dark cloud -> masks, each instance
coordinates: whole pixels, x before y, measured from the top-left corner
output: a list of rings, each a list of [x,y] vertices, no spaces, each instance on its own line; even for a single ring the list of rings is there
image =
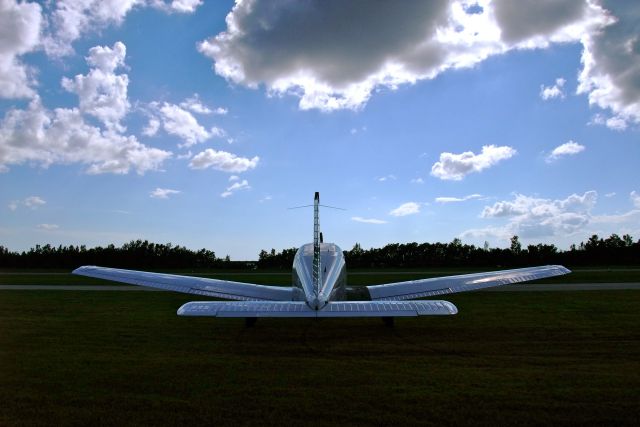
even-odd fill
[[[494,0],[494,9],[497,23],[501,30],[502,39],[509,44],[517,43],[536,36],[546,36],[555,32],[565,26],[580,20],[587,13],[587,5],[586,1],[566,0]]]

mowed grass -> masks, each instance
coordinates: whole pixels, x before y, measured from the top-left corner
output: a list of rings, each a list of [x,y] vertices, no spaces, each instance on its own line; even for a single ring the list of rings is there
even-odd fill
[[[348,285],[353,286],[368,285],[392,282],[470,273],[491,270],[485,269],[440,268],[432,270],[427,269],[421,270],[399,271],[382,270],[364,271],[360,270],[352,271],[348,270]],[[34,271],[0,271],[0,285],[115,285],[119,283],[73,275],[69,272],[60,271],[50,272],[46,270]],[[640,282],[640,268],[613,268],[574,268],[571,274],[551,278],[541,279],[535,283],[609,283]],[[249,272],[214,272],[209,270],[200,272],[191,270],[169,271],[173,274],[182,274],[243,282],[291,286],[291,270],[272,270]]]
[[[169,424],[246,425],[542,425],[640,425],[640,291],[625,291],[498,293],[470,293],[446,296],[460,308],[458,316],[397,319],[395,329],[386,328],[379,319],[262,319],[252,328],[245,328],[242,319],[180,318],[174,314],[179,305],[194,298],[176,293],[108,292],[1,291],[0,296],[0,425],[165,425]]]

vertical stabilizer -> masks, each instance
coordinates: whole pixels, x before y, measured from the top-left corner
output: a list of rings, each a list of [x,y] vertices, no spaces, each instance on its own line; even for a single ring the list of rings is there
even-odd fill
[[[314,237],[313,242],[314,246],[313,265],[312,269],[313,277],[313,283],[314,289],[316,296],[319,295],[322,281],[321,278],[320,245],[320,241],[319,216],[319,192],[315,192],[314,201]]]

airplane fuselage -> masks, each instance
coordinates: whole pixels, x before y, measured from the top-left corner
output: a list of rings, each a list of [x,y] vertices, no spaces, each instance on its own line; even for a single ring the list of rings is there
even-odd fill
[[[296,253],[293,264],[293,286],[300,291],[295,292],[295,298],[306,302],[313,310],[320,310],[330,301],[340,301],[346,299],[346,265],[342,249],[333,243],[320,243],[320,269],[317,284],[314,280],[313,266],[314,254],[314,243],[309,243],[300,247]]]

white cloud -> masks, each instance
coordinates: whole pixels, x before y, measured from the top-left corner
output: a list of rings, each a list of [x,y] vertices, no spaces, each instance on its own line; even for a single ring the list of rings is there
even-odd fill
[[[615,116],[608,118],[605,123],[607,127],[614,130],[621,131],[625,130],[628,126],[628,120],[621,116]]]
[[[17,2],[13,0],[2,0],[0,4],[0,98],[33,98],[36,94],[33,88],[35,81],[32,68],[20,61],[20,56],[36,49],[40,41],[41,21],[42,23],[41,8],[37,3]]]
[[[402,8],[391,2],[309,0],[300,4],[284,0],[255,0],[238,2],[227,17],[227,30],[200,43],[199,51],[213,60],[215,72],[232,82],[254,88],[264,85],[268,93],[278,95],[290,94],[300,98],[300,109],[316,108],[325,111],[362,108],[377,88],[395,89],[400,85],[433,78],[447,69],[471,67],[489,57],[516,49],[544,48],[556,42],[577,42],[601,29],[609,20],[604,10],[594,2],[568,0],[543,2],[535,0],[513,2],[508,0],[478,0],[476,9],[468,8],[469,2],[452,0],[403,3]]]
[[[420,177],[409,180],[411,181],[410,182],[410,183],[415,184],[424,184],[424,180]]]
[[[178,105],[165,102],[161,105],[155,102],[150,103],[151,115],[148,125],[143,131],[144,135],[152,136],[156,134],[161,125],[167,133],[177,136],[185,142],[180,147],[188,147],[205,141],[214,137],[222,137],[226,135],[225,131],[215,126],[208,130],[197,121],[192,112],[200,114],[208,114],[214,112],[204,105],[202,105],[196,95],[184,101]]]
[[[420,212],[420,204],[413,202],[407,202],[394,209],[389,212],[389,216],[390,215],[398,217],[416,214]]]
[[[200,99],[198,94],[194,94],[192,97],[188,98],[184,101],[179,104],[182,108],[198,114],[208,115],[206,114],[226,115],[229,111],[223,107],[218,107],[213,109],[203,103]]]
[[[180,13],[193,13],[203,0],[174,0],[169,3],[162,0],[57,0],[55,4],[55,8],[51,14],[48,25],[49,32],[44,41],[44,46],[47,53],[53,56],[64,56],[73,53],[72,43],[87,33],[100,31],[110,25],[120,25],[130,11],[137,7],[151,6],[169,13],[175,12]]]
[[[395,180],[397,179],[395,175],[391,174],[377,178],[378,181],[380,182],[384,182],[390,180]]]
[[[251,188],[247,180],[243,180],[241,181],[237,181],[235,182],[230,186],[222,193],[221,192],[221,197],[225,198],[230,196],[234,193],[240,190],[247,190]]]
[[[189,166],[193,169],[203,169],[210,168],[226,172],[235,173],[240,173],[255,168],[259,161],[258,155],[250,159],[249,158],[239,157],[231,153],[223,151],[219,151],[209,148],[195,155],[192,159]]]
[[[239,176],[235,175],[231,175],[228,180],[229,180],[229,182],[237,181],[241,178]]]
[[[481,153],[477,155],[470,151],[464,152],[460,154],[456,154],[445,152],[440,154],[439,161],[432,166],[431,175],[444,180],[461,180],[468,174],[474,172],[479,172],[492,166],[505,159],[509,159],[517,153],[514,148],[507,146],[501,146],[490,145],[482,147]]]
[[[272,196],[270,195],[266,195],[261,199],[259,201],[260,203],[264,203],[265,202],[270,201],[272,200]]]
[[[610,129],[618,131],[622,131],[627,129],[628,123],[626,119],[620,116],[616,116],[608,117],[599,113],[594,115],[588,123],[590,125],[603,125]]]
[[[161,124],[159,120],[155,118],[151,117],[153,118],[150,118],[147,125],[142,131],[143,135],[148,136],[152,136],[156,135],[159,129]]]
[[[635,191],[632,191],[630,194],[630,198],[633,204],[636,208],[640,209],[640,194]]]
[[[624,130],[630,122],[640,123],[640,69],[638,62],[640,51],[640,39],[637,28],[638,17],[640,13],[640,3],[633,1],[626,2],[604,1],[604,6],[608,11],[608,24],[603,28],[598,28],[584,34],[581,41],[584,47],[581,60],[583,67],[579,75],[578,93],[588,94],[589,104],[613,111],[612,121],[607,123],[610,128]]]
[[[18,209],[21,205],[34,210],[46,204],[45,200],[38,196],[31,196],[21,200],[15,200],[10,202],[8,206],[10,210],[14,211]]]
[[[164,199],[168,199],[170,195],[174,194],[178,194],[182,191],[177,190],[160,188],[157,188],[151,192],[150,193],[150,197],[153,198]]]
[[[371,218],[365,218],[357,216],[353,216],[355,217],[351,217],[351,220],[362,223],[373,224],[385,224],[388,222],[383,220]]]
[[[566,82],[565,78],[557,78],[553,86],[547,86],[541,85],[540,96],[543,100],[547,100],[555,98],[564,98],[565,96],[563,91],[563,87]]]
[[[436,197],[435,200],[438,203],[452,203],[463,202],[468,200],[479,199],[483,197],[482,195],[478,194],[470,194],[472,195],[468,195],[461,198],[455,197]]]
[[[37,196],[30,196],[23,201],[24,205],[29,208],[34,209],[47,203],[46,202],[46,201],[41,198]]]
[[[86,172],[92,174],[108,173],[125,174],[134,168],[140,175],[150,170],[158,170],[164,161],[170,157],[171,153],[160,149],[152,148],[138,142],[135,136],[127,136],[119,134],[112,130],[104,130],[86,123],[80,111],[76,108],[58,108],[51,111],[43,107],[38,99],[32,101],[26,110],[10,109],[0,123],[0,165],[23,164],[38,164],[45,168],[53,164],[68,164],[79,163],[88,165]]]
[[[604,196],[608,198],[614,197],[616,194],[616,192],[609,192],[611,193],[606,193]]]
[[[126,47],[122,42],[116,42],[113,47],[99,46],[92,47],[89,51],[89,55],[86,59],[88,64],[92,67],[87,75],[76,75],[73,80],[66,78],[62,78],[62,85],[67,91],[77,94],[79,98],[79,107],[82,113],[91,115],[99,119],[109,129],[113,129],[119,132],[125,131],[120,122],[127,113],[130,106],[127,96],[128,78],[126,74],[115,74],[116,69],[125,65]]]
[[[211,114],[212,110],[201,102],[198,95],[196,93],[193,97],[189,98],[184,101],[180,103],[180,107],[191,111],[195,113],[202,114]]]
[[[174,104],[164,103],[159,110],[162,116],[163,129],[168,133],[177,136],[185,141],[184,146],[189,146],[206,141],[207,139],[211,138],[212,134],[199,124],[193,115],[189,112]]]
[[[548,163],[556,160],[562,157],[577,154],[585,150],[585,147],[582,145],[570,140],[566,143],[562,144],[554,149],[547,157],[546,160]]]
[[[193,13],[199,6],[203,4],[203,0],[172,0],[170,4],[171,10],[182,13]]]
[[[41,224],[38,224],[37,227],[38,229],[46,231],[51,231],[59,229],[59,225],[55,224],[50,224],[45,223]]]
[[[507,236],[518,235],[524,238],[536,238],[550,236],[563,236],[582,230],[592,221],[591,211],[597,201],[597,191],[588,191],[581,195],[573,194],[564,199],[545,199],[516,194],[513,201],[503,201],[497,202],[491,206],[485,206],[481,214],[482,219],[498,219],[503,218],[507,220],[507,224],[501,227],[491,226],[486,228],[466,230],[461,237],[487,237],[492,235],[501,239]]]

